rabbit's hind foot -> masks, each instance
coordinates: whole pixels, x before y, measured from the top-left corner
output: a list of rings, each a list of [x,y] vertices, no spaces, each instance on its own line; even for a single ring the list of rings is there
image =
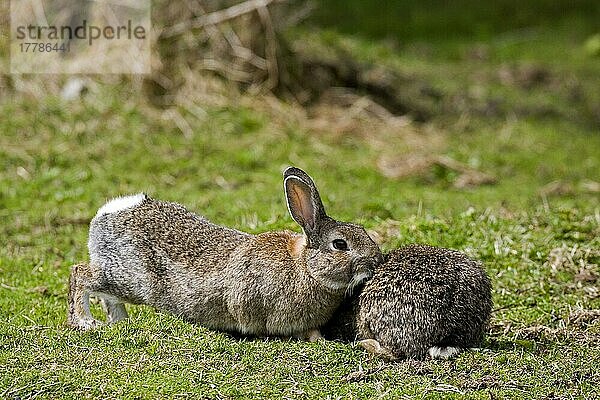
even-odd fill
[[[377,340],[373,339],[366,339],[358,341],[358,345],[362,347],[370,353],[383,358],[391,361],[397,359],[393,352],[380,344]]]
[[[103,324],[99,321],[95,320],[90,312],[89,299],[90,294],[88,288],[89,281],[93,278],[93,272],[89,264],[84,263],[74,265],[71,269],[71,273],[69,281],[68,311],[67,318],[67,325],[73,328],[84,330],[90,330]]]

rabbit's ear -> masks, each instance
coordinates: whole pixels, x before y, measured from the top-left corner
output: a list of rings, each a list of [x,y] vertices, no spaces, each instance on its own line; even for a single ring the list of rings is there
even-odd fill
[[[293,167],[289,167],[284,173],[284,185],[289,212],[294,220],[300,225],[309,236],[315,232],[322,219],[327,217],[318,192],[311,178],[303,171]]]

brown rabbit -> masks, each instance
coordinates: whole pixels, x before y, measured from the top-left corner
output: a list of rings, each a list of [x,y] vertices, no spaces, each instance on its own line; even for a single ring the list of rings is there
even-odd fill
[[[70,279],[68,324],[74,328],[89,329],[101,324],[89,312],[89,295],[101,298],[109,324],[128,317],[123,303],[146,304],[213,329],[263,336],[293,336],[313,339],[319,337],[318,328],[327,321],[343,299],[346,291],[371,276],[374,265],[382,260],[381,251],[360,225],[336,221],[327,216],[314,182],[304,171],[291,166],[284,171],[284,187],[290,214],[303,229],[303,235],[287,231],[253,235],[217,225],[175,203],[163,202],[142,194],[114,199],[103,206],[91,222],[88,244],[90,263],[74,265]]]

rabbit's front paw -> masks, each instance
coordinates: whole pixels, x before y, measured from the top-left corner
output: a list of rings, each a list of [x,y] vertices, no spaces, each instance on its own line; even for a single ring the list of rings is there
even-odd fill
[[[323,337],[318,329],[314,329],[307,332],[306,333],[306,340],[308,340],[310,342],[315,342],[319,340],[323,340]]]
[[[299,334],[296,334],[292,336],[295,338],[301,340],[305,340],[311,342],[315,342],[319,340],[325,340],[318,329],[313,329],[311,330],[305,331]]]

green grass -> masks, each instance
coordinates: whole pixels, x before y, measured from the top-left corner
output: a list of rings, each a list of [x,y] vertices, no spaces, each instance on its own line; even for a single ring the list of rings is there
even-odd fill
[[[359,134],[316,133],[285,115],[277,118],[244,106],[204,107],[207,115],[200,119],[181,110],[195,132],[188,138],[146,102],[141,94],[120,84],[96,83],[80,101],[67,103],[52,95],[33,97],[12,91],[0,101],[0,298],[0,396],[8,398],[284,398],[597,398],[600,360],[600,203],[589,181],[600,180],[600,133],[594,114],[598,107],[600,62],[578,53],[583,36],[556,38],[544,33],[532,40],[510,44],[492,39],[483,43],[490,57],[478,64],[465,55],[478,43],[450,40],[423,53],[419,43],[396,50],[355,38],[323,33],[320,39],[344,46],[357,57],[378,62],[425,80],[455,100],[466,88],[479,85],[485,94],[468,101],[483,101],[494,95],[505,102],[498,115],[479,114],[473,102],[462,113],[444,110],[426,125],[414,127],[426,151],[443,154],[496,176],[498,184],[463,190],[453,188],[454,172],[435,168],[419,176],[389,180],[378,171],[377,160],[414,151],[402,131],[385,129]],[[285,208],[280,171],[289,164],[299,165],[314,176],[331,216],[364,223],[388,250],[407,243],[419,242],[459,249],[483,261],[493,281],[495,309],[490,331],[482,350],[467,352],[450,361],[384,363],[353,346],[330,342],[309,343],[278,339],[240,339],[199,327],[145,307],[129,306],[131,320],[84,334],[65,327],[68,268],[86,257],[87,224],[98,208],[111,196],[142,191],[163,199],[177,201],[219,223],[252,232],[296,228]],[[506,63],[519,64],[531,61],[550,71],[551,83],[528,89],[498,81],[496,72]],[[571,77],[582,93],[578,103],[567,100],[565,77]],[[541,102],[554,112],[519,113]],[[554,181],[560,190],[547,190]]]

